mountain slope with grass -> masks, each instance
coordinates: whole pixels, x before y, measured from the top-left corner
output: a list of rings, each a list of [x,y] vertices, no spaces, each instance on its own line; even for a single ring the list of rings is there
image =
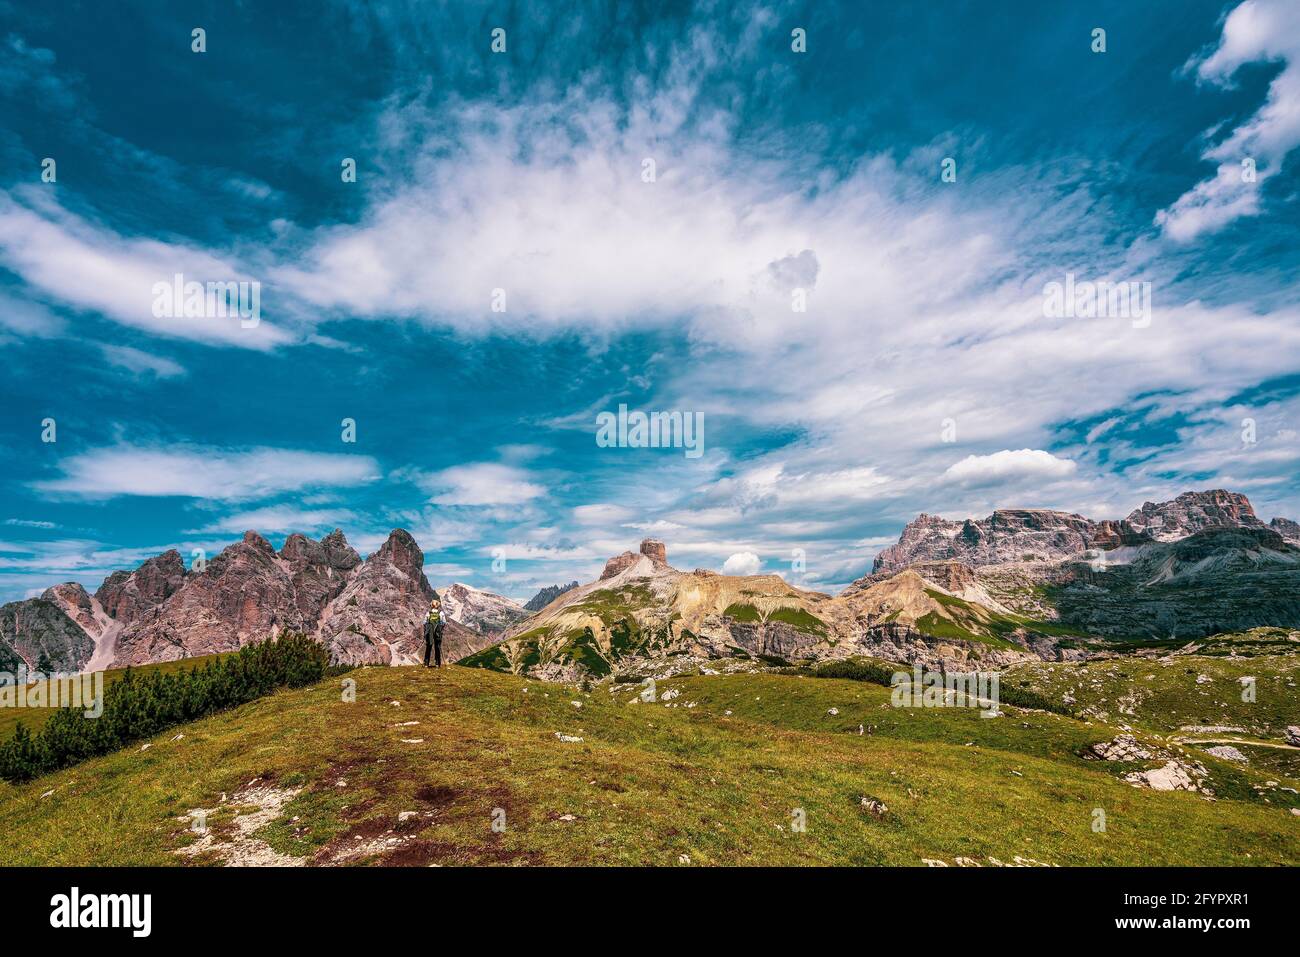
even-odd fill
[[[909,663],[994,668],[1041,655],[1055,656],[1058,636],[1072,632],[1004,609],[979,585],[972,570],[956,562],[936,563],[860,580],[836,597],[795,587],[777,575],[732,576],[701,569],[686,573],[669,565],[664,544],[647,539],[639,550],[611,558],[599,580],[567,591],[508,632],[502,642],[461,660],[462,664],[557,680],[663,671],[664,662],[687,668],[706,660],[737,657],[780,664],[801,660],[870,655]]]
[[[1199,757],[1215,795],[1133,786],[1123,775],[1160,761],[1118,762],[1089,757],[1090,749],[1125,732],[1112,724],[1005,706],[997,719],[966,708],[899,709],[890,706],[890,689],[865,682],[781,674],[685,675],[658,681],[653,702],[642,687],[605,681],[586,691],[479,669],[366,668],[309,687],[284,691],[166,732],[144,743],[20,785],[0,784],[0,819],[6,864],[247,864],[320,865],[365,864],[843,864],[847,865],[998,864],[1300,864],[1300,828],[1294,779],[1269,770],[1270,790],[1258,770],[1204,754]],[[1191,747],[1139,730],[1139,744],[1181,756]],[[1092,829],[1098,807],[1106,812],[1105,832]],[[356,681],[354,701],[343,693],[348,679]]]

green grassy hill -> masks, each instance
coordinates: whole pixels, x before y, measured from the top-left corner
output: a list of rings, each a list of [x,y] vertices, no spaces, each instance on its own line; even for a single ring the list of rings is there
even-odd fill
[[[1132,767],[1082,758],[1081,751],[1118,733],[1110,724],[1003,707],[1003,717],[988,719],[966,709],[894,709],[887,688],[861,682],[768,674],[694,676],[659,682],[656,703],[640,701],[641,686],[603,682],[588,693],[479,669],[366,668],[312,687],[283,692],[166,733],[147,743],[22,785],[0,784],[0,826],[5,864],[361,863],[432,864],[792,864],[921,865],[923,861],[1011,863],[1018,858],[1050,864],[1300,864],[1300,821],[1288,808],[1300,805],[1289,777],[1267,791],[1252,788],[1261,772],[1202,755],[1219,797],[1134,788],[1119,777]],[[190,830],[193,809],[207,809],[207,835]],[[356,702],[341,700],[345,680],[356,680]],[[1092,830],[1098,807],[1106,814],[1106,831]],[[795,829],[801,809],[807,830]]]

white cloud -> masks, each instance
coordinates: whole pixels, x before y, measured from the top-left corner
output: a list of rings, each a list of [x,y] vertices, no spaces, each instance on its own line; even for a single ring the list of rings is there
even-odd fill
[[[417,480],[423,489],[437,492],[431,500],[434,504],[454,506],[519,505],[544,495],[547,489],[530,479],[530,473],[523,469],[498,463],[481,462],[451,467],[438,472],[420,475]]]
[[[621,523],[637,514],[632,508],[602,503],[577,506],[572,511],[574,521],[581,525],[599,525]]]
[[[1019,478],[1054,479],[1070,476],[1076,471],[1077,465],[1074,461],[1057,457],[1046,451],[1027,449],[1005,450],[986,455],[970,455],[949,467],[944,474],[945,478],[962,483],[977,484]]]
[[[205,250],[143,238],[126,238],[67,212],[32,193],[24,193],[31,205],[20,203],[9,194],[0,194],[0,263],[46,295],[76,308],[96,311],[120,323],[166,337],[193,339],[213,344],[262,350],[290,341],[288,334],[264,318],[255,326],[245,329],[238,318],[160,318],[153,315],[154,283],[171,281],[177,272],[194,281],[257,281],[244,267]]]
[[[103,499],[124,495],[156,497],[173,496],[228,501],[238,501],[309,488],[362,485],[377,479],[381,473],[375,460],[367,456],[322,453],[266,448],[243,450],[183,446],[160,448],[146,448],[123,445],[98,449],[64,458],[59,464],[62,477],[33,483],[33,487],[48,494]]]
[[[585,546],[541,546],[528,543],[512,542],[498,545],[486,546],[481,549],[482,553],[496,559],[559,562],[607,557],[605,553]],[[608,554],[615,554],[611,549]]]
[[[733,554],[723,563],[722,574],[748,576],[757,575],[761,566],[761,562],[758,556],[752,552],[747,551]]]
[[[0,331],[23,337],[48,338],[60,336],[66,331],[66,325],[62,319],[40,304],[16,298],[0,291]],[[0,335],[0,342],[5,337]]]
[[[1197,184],[1155,218],[1167,236],[1179,242],[1191,241],[1203,233],[1215,231],[1238,217],[1256,215],[1260,209],[1260,186],[1280,169],[1287,155],[1300,144],[1300,5],[1293,0],[1244,0],[1226,17],[1218,46],[1209,55],[1195,63],[1198,79],[1226,87],[1240,67],[1257,61],[1281,61],[1286,65],[1272,81],[1265,104],[1219,143],[1204,150],[1203,159],[1218,163],[1215,175]],[[1244,180],[1242,161],[1249,159],[1255,164],[1256,176],[1254,183]]]

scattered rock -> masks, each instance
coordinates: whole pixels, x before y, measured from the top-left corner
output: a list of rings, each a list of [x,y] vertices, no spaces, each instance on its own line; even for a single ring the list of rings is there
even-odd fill
[[[1161,767],[1144,771],[1135,771],[1125,776],[1124,780],[1138,787],[1146,787],[1159,791],[1172,791],[1181,790],[1202,793],[1211,793],[1201,785],[1207,772],[1202,766],[1185,764],[1176,760],[1170,760]]]
[[[1207,753],[1226,760],[1244,763],[1248,763],[1248,757],[1235,747],[1228,745],[1220,745],[1212,747],[1206,749]]]
[[[1098,743],[1091,746],[1090,753],[1085,753],[1085,757],[1092,756],[1102,760],[1128,762],[1153,759],[1157,756],[1150,750],[1137,741],[1134,736],[1126,734],[1117,735],[1112,741]]]
[[[888,807],[882,802],[877,799],[864,796],[860,798],[860,807],[877,819],[884,817],[889,811]]]

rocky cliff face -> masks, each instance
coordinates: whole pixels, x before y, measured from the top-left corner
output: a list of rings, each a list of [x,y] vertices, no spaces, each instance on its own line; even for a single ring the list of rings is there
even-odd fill
[[[287,565],[293,588],[297,610],[306,624],[318,621],[325,606],[341,592],[346,585],[351,572],[361,564],[361,557],[347,542],[341,530],[337,529],[316,543],[302,534],[289,535],[279,555]]]
[[[286,631],[304,632],[321,640],[337,661],[358,664],[410,664],[422,658],[422,627],[433,592],[423,574],[423,554],[409,533],[399,529],[364,563],[338,529],[316,542],[300,534],[290,535],[278,554],[266,539],[252,530],[209,562],[204,571],[186,574],[181,586],[147,612],[131,604],[132,622],[123,626],[116,642],[114,665],[139,664],[229,651]],[[468,655],[491,640],[458,625],[448,628],[443,640],[449,650]],[[120,578],[113,586],[130,595],[130,583]]]
[[[1075,558],[1036,566],[989,566],[978,569],[980,581],[1005,604],[1033,617],[1053,620],[1082,634],[1112,637],[1193,638],[1263,626],[1300,627],[1300,549],[1267,527],[1208,527],[1174,542],[1154,542],[1140,548],[1124,562],[1099,562]]]
[[[42,598],[55,604],[93,641],[94,651],[90,659],[79,666],[85,671],[104,670],[115,656],[117,638],[123,626],[121,622],[110,616],[96,597],[89,594],[79,583],[70,582],[52,586],[43,593]]]
[[[21,664],[29,670],[72,672],[79,670],[94,654],[94,642],[63,610],[57,602],[41,597],[0,605],[0,671],[16,674]]]
[[[423,657],[423,624],[433,592],[423,574],[423,554],[409,533],[395,529],[381,548],[363,562],[339,529],[316,541],[299,534],[290,535],[278,553],[265,538],[252,530],[207,563],[203,570],[186,572],[179,552],[172,550],[145,561],[136,570],[112,572],[92,597],[76,582],[50,587],[41,598],[6,605],[0,625],[0,671],[35,666],[43,653],[57,670],[98,670],[226,652],[286,631],[304,632],[321,640],[337,660],[360,664],[413,663]],[[453,600],[475,612],[462,615],[499,631],[528,616],[526,611],[507,599],[458,585]],[[444,629],[444,658],[455,659],[484,648],[493,638],[453,620]]]
[[[1157,541],[1169,542],[1184,538],[1208,527],[1264,527],[1264,523],[1257,518],[1247,497],[1243,494],[1217,489],[1203,492],[1186,492],[1169,502],[1157,503],[1147,502],[1127,516],[1125,523],[1132,529]]]
[[[1276,532],[1287,541],[1293,544],[1300,545],[1300,524],[1292,520],[1278,517],[1272,520],[1269,527]]]
[[[87,592],[83,586],[75,582],[67,582],[48,588],[40,597],[55,604],[96,643],[113,621],[105,612],[97,600]]]
[[[528,617],[528,611],[510,599],[471,587],[462,583],[454,583],[439,591],[443,612],[448,619],[488,636],[496,636],[504,633],[507,629]]]
[[[118,666],[170,660],[235,650],[248,643],[277,633],[282,630],[306,630],[293,584],[294,566],[280,558],[266,539],[252,531],[208,562],[204,571],[187,575],[182,587],[150,611],[140,613],[120,634],[115,662]]]
[[[638,552],[627,551],[609,559],[600,577],[603,580],[612,578],[633,567],[644,558],[648,560],[651,568],[668,568],[666,547],[663,542],[653,539],[644,539],[640,544]]]
[[[897,572],[915,563],[955,560],[971,565],[997,564],[1014,561],[1054,559],[1081,552],[1092,546],[1092,535],[1096,524],[1081,516],[1056,510],[996,510],[990,517],[981,520],[951,521],[923,514],[905,528],[898,544],[882,551],[875,561],[874,572]]]
[[[421,659],[423,651],[423,626],[434,591],[423,574],[423,553],[406,530],[393,530],[383,545],[363,563],[344,589],[325,609],[317,633],[337,661],[352,664],[413,664]]]
[[[145,614],[150,614],[164,601],[180,588],[186,573],[181,555],[173,549],[145,561],[134,571],[120,571],[112,573],[101,585],[94,596],[107,615],[125,626]]]
[[[1047,510],[1008,509],[995,511],[988,519],[953,521],[923,514],[906,526],[897,544],[882,551],[875,561],[874,573],[893,573],[918,563],[954,560],[976,566],[1065,559],[1093,549],[1110,550],[1123,547],[1136,547],[1153,541],[1170,542],[1185,538],[1207,527],[1265,528],[1244,495],[1223,490],[1183,493],[1170,502],[1144,504],[1122,520],[1095,521],[1076,514]],[[1288,531],[1300,535],[1300,526],[1286,519],[1274,519],[1274,530],[1285,536]]]

